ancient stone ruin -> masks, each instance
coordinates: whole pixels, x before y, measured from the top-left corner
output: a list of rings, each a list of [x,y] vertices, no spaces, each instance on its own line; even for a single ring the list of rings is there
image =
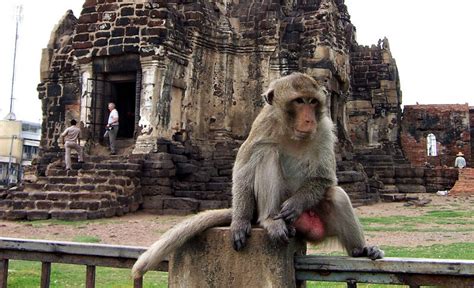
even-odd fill
[[[304,72],[325,83],[330,95],[328,105],[338,133],[338,181],[349,193],[355,206],[378,201],[380,193],[419,192],[449,189],[457,178],[457,170],[437,169],[428,170],[412,160],[400,136],[406,128],[417,142],[425,136],[402,124],[402,96],[396,63],[391,54],[387,38],[370,47],[358,45],[355,36],[355,30],[343,0],[280,1],[210,0],[86,0],[78,18],[69,10],[53,30],[41,63],[41,82],[38,86],[43,112],[41,151],[37,164],[37,182],[25,184],[23,190],[4,193],[0,208],[0,216],[9,219],[81,219],[107,217],[144,209],[160,213],[184,213],[229,206],[232,168],[236,151],[248,133],[252,122],[263,104],[260,95],[272,79],[297,71]],[[88,154],[85,164],[75,164],[73,171],[65,171],[61,165],[63,150],[58,141],[59,135],[71,118],[79,121]],[[120,155],[110,156],[104,149],[104,127],[108,115],[107,104],[110,100],[116,103],[120,116]],[[463,139],[470,141],[469,132]]]

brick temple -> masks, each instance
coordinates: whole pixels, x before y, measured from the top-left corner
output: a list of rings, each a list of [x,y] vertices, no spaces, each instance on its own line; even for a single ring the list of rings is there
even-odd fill
[[[407,105],[402,113],[402,95],[396,62],[391,53],[388,40],[384,39],[369,47],[357,44],[354,26],[343,0],[289,0],[285,1],[205,0],[86,0],[78,18],[69,10],[53,30],[41,61],[41,82],[38,86],[43,112],[41,151],[36,167],[37,180],[23,185],[23,189],[3,193],[0,214],[5,219],[90,219],[120,215],[142,209],[158,213],[188,213],[229,206],[232,168],[237,149],[248,134],[253,120],[263,105],[261,94],[272,79],[297,71],[306,73],[324,83],[330,93],[328,104],[339,138],[337,149],[339,182],[349,194],[354,205],[371,204],[387,193],[433,192],[452,188],[458,176],[458,170],[450,168],[458,151],[463,152],[472,164],[474,111],[467,105],[427,108]],[[65,171],[61,162],[64,152],[57,139],[71,118],[79,121],[87,155],[85,164],[74,164],[72,171]],[[103,137],[108,102],[115,102],[120,116],[119,155],[108,155]],[[437,159],[425,158],[428,133],[436,135],[440,153]]]

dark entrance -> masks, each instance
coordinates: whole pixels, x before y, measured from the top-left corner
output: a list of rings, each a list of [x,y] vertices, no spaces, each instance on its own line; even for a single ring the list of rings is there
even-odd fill
[[[116,103],[116,108],[119,114],[119,123],[120,123],[118,135],[119,138],[133,138],[135,130],[135,115],[136,93],[136,85],[135,81],[131,82],[127,81],[121,82],[117,82],[111,81],[111,90],[110,101]]]
[[[91,95],[91,100],[86,109],[90,110],[90,114],[85,124],[91,128],[91,138],[100,141],[104,140],[105,125],[107,124],[109,113],[110,113],[107,107],[109,102],[115,103],[119,116],[120,129],[117,136],[122,139],[129,138],[135,138],[138,126],[140,107],[141,68],[138,55],[131,54],[115,57],[105,57],[95,58],[93,65],[94,77],[88,80],[87,86]]]

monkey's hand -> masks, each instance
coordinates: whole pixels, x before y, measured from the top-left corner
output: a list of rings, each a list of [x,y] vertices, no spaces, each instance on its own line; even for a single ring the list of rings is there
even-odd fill
[[[281,212],[272,219],[276,220],[279,219],[283,219],[285,222],[291,225],[292,224],[297,220],[304,210],[304,205],[294,197],[292,197],[284,202],[280,211]]]
[[[240,251],[241,250],[246,246],[247,238],[250,237],[251,229],[251,225],[250,221],[244,220],[237,220],[233,219],[233,220],[230,227],[232,236],[233,247],[236,251]]]
[[[384,251],[382,250],[377,246],[365,246],[367,247],[353,249],[352,253],[352,257],[367,257],[372,260],[380,259],[384,257]]]

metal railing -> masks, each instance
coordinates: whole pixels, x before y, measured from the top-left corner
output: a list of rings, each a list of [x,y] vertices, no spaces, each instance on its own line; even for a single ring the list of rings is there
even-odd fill
[[[85,287],[90,288],[95,287],[95,273],[96,267],[131,268],[140,254],[146,250],[146,247],[138,247],[98,244],[94,244],[66,242],[8,238],[0,237],[0,288],[6,288],[8,279],[8,264],[9,260],[18,260],[37,261],[42,262],[41,277],[40,283],[42,288],[49,287],[51,277],[51,263],[57,263],[81,265],[86,265]],[[140,288],[143,286],[143,278],[134,281],[133,287]],[[167,271],[167,262],[162,262],[156,271]]]
[[[416,287],[423,285],[431,285],[460,288],[467,287],[474,287],[474,261],[468,260],[455,260],[408,258],[387,258],[375,261],[363,258],[357,258],[333,256],[308,255],[295,257],[296,279],[302,281],[317,281],[346,282],[348,287],[356,287],[358,283],[401,284]],[[87,266],[85,280],[87,288],[95,287],[95,267],[131,268],[139,255],[145,251],[146,247],[138,247],[51,241],[4,238],[0,237],[0,288],[6,288],[8,277],[8,260],[25,260],[42,262],[41,281],[41,287],[49,287],[51,272],[51,263],[60,263],[82,265]],[[167,271],[168,262],[162,262],[157,271]],[[143,279],[135,280],[133,285],[138,288],[143,286]]]

